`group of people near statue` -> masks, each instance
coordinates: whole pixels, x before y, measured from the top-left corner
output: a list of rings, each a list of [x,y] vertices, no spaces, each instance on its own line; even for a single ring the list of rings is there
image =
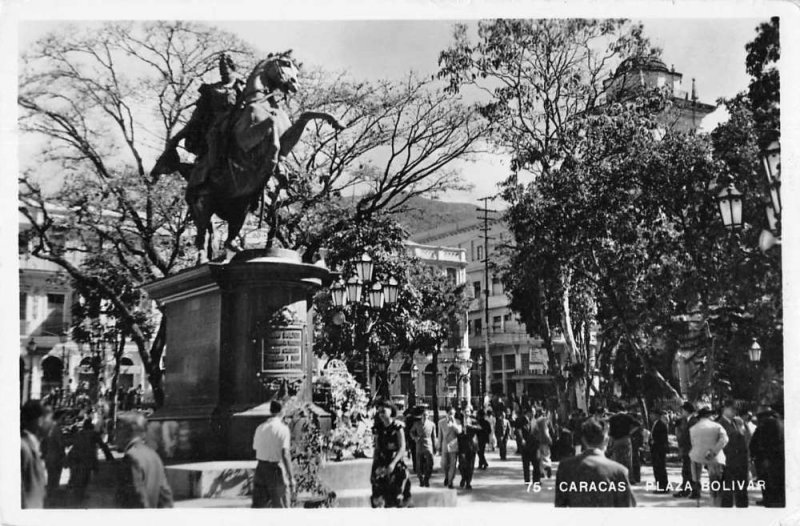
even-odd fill
[[[172,507],[172,495],[160,456],[145,443],[146,427],[146,416],[137,412],[118,413],[116,421],[115,444],[120,454],[115,458],[102,436],[90,414],[86,413],[79,430],[70,437],[70,445],[66,443],[62,428],[67,412],[36,400],[28,400],[20,409],[21,436],[21,505],[23,509],[50,507],[85,507],[90,506],[88,488],[100,465],[97,453],[102,450],[107,462],[114,464],[115,506],[122,508]],[[66,489],[60,485],[64,468],[69,469],[69,479]]]
[[[690,402],[685,402],[681,407],[681,414],[676,426],[676,433],[682,468],[682,480],[674,497],[699,499],[704,486],[701,482],[701,474],[705,468],[708,474],[709,481],[707,485],[715,505],[727,507],[748,507],[748,489],[759,489],[763,496],[757,503],[769,507],[785,507],[785,456],[783,423],[780,414],[771,407],[762,407],[754,419],[748,414],[739,417],[734,401],[725,401],[717,412],[708,405],[696,406]],[[668,492],[671,486],[664,472],[656,475],[660,491]],[[662,414],[654,426],[660,428],[659,435],[664,434],[667,423]],[[656,449],[660,458],[661,449]]]

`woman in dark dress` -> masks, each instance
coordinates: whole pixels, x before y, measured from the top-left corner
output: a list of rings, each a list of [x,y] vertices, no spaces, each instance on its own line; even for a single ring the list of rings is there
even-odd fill
[[[373,508],[384,507],[405,507],[409,505],[411,496],[410,491],[410,480],[407,468],[404,461],[406,448],[405,439],[404,424],[396,419],[397,410],[391,403],[385,402],[378,406],[375,418],[375,444],[371,478],[372,491],[371,502]]]

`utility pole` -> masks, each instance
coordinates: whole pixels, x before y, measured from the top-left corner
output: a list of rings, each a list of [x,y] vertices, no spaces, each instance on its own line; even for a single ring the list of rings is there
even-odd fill
[[[483,377],[488,369],[488,363],[490,359],[490,332],[489,297],[491,289],[489,266],[489,233],[489,225],[490,215],[498,211],[488,208],[488,204],[489,200],[494,198],[489,196],[479,199],[483,202],[483,206],[476,210],[482,214],[477,218],[482,220],[482,224],[481,228],[484,245],[484,280],[485,284],[484,293],[484,315],[485,327],[484,344],[483,369],[479,370],[481,382],[478,383],[485,389],[488,384],[488,378]],[[481,399],[480,405],[482,405],[484,397],[484,392],[477,393]]]

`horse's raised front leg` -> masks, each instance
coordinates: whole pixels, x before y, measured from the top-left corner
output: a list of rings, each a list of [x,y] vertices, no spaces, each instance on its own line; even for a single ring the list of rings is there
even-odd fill
[[[328,113],[322,112],[305,112],[280,136],[280,156],[285,157],[290,153],[299,141],[308,123],[312,120],[324,120],[336,130],[338,131],[346,128],[338,120]]]

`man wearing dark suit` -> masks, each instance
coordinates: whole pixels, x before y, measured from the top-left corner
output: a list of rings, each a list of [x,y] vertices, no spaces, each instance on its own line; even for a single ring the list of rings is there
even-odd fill
[[[555,507],[632,507],[636,505],[631,489],[627,468],[613,460],[606,458],[604,451],[609,438],[606,423],[595,418],[589,418],[582,426],[581,431],[584,448],[584,453],[561,461],[556,476]]]
[[[758,425],[750,443],[750,453],[753,459],[759,479],[764,481],[765,485],[763,492],[763,503],[765,507],[785,507],[785,461],[784,428],[777,412],[768,408],[758,413]]]
[[[539,443],[536,439],[535,432],[535,423],[533,415],[533,410],[529,405],[523,415],[518,418],[515,430],[518,451],[522,458],[524,483],[531,483],[531,475],[530,470],[532,464],[533,467],[533,478],[532,482],[540,482],[541,476],[538,454]]]
[[[692,484],[692,462],[689,456],[691,448],[691,442],[689,430],[693,424],[697,421],[694,405],[687,401],[681,407],[681,415],[676,427],[676,435],[681,457],[682,465],[681,473],[682,477],[681,490],[672,495],[677,498],[686,497],[699,498],[699,487],[694,488]]]
[[[29,400],[21,407],[21,509],[43,508],[44,504],[46,477],[45,465],[42,457],[38,435],[42,432],[49,408],[43,405],[37,400]]]
[[[723,491],[721,498],[721,507],[748,507],[748,496],[747,489],[749,466],[750,461],[748,447],[750,440],[750,433],[743,420],[736,415],[736,408],[731,400],[725,402],[721,417],[716,421],[726,430],[729,440],[723,450],[726,460],[726,464],[723,474],[723,480],[726,487]]]
[[[669,485],[666,464],[666,456],[669,444],[668,437],[668,427],[661,409],[657,408],[651,411],[654,417],[655,421],[651,429],[650,438],[650,447],[654,476],[657,488],[655,493],[667,493]]]
[[[144,439],[147,423],[145,417],[139,413],[120,413],[118,417],[116,442],[119,449],[125,453],[119,467],[116,499],[118,507],[125,508],[169,508],[173,506],[172,493],[167,480],[163,464],[158,454],[145,443]]]
[[[47,469],[47,491],[48,499],[57,493],[61,481],[61,473],[64,468],[64,461],[67,455],[64,451],[64,436],[61,430],[61,420],[64,416],[63,411],[57,411],[53,419],[44,431],[44,438],[42,441],[42,456],[44,459],[44,464]]]

